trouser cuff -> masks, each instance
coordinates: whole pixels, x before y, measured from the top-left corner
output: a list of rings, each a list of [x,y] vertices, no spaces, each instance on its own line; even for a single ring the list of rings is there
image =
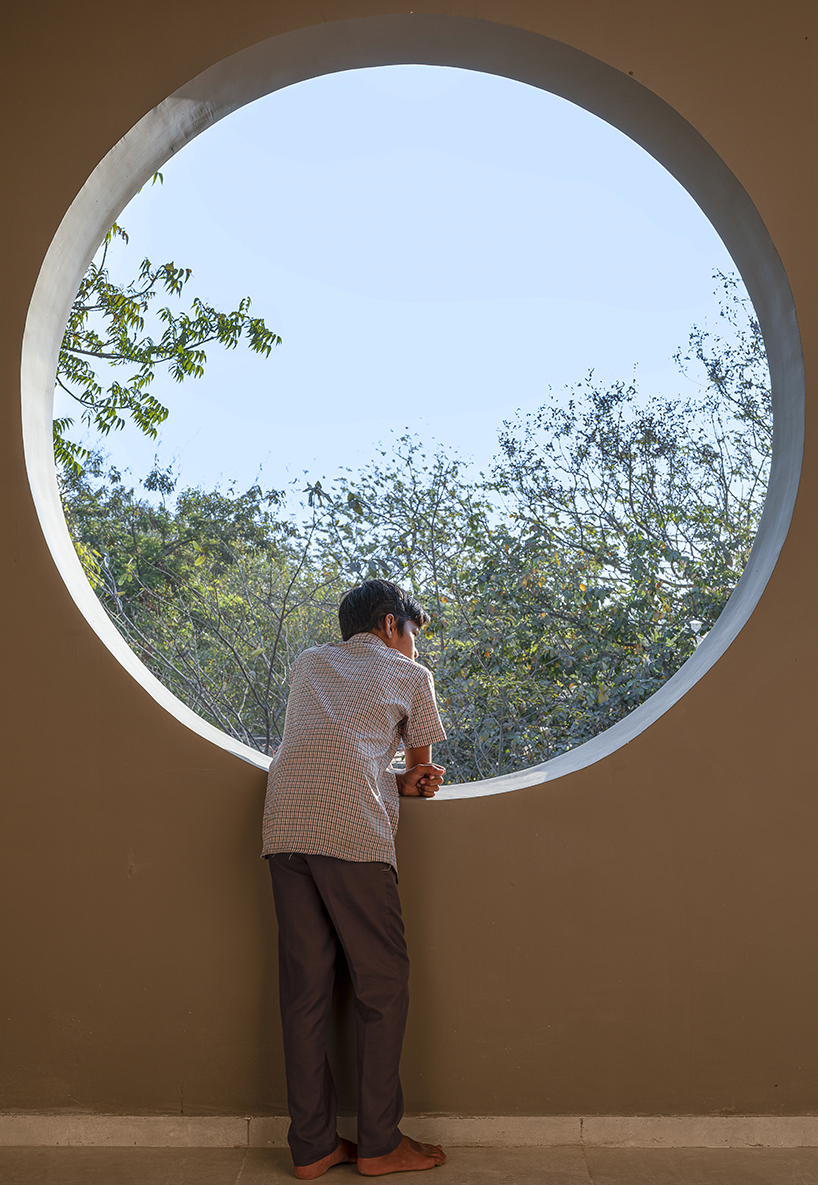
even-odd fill
[[[388,1155],[398,1147],[403,1137],[401,1132],[397,1128],[392,1139],[384,1145],[374,1146],[370,1146],[364,1141],[358,1143],[358,1157],[367,1159],[384,1156]]]
[[[324,1151],[312,1152],[304,1150],[303,1145],[297,1151],[293,1149],[291,1144],[291,1152],[293,1159],[293,1163],[295,1167],[307,1167],[328,1156],[336,1150],[340,1142],[340,1137],[336,1135],[334,1143]]]

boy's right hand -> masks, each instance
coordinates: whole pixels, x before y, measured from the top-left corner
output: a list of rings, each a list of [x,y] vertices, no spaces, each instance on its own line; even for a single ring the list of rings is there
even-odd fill
[[[397,776],[399,795],[404,796],[433,797],[443,780],[446,768],[430,762],[416,765]]]

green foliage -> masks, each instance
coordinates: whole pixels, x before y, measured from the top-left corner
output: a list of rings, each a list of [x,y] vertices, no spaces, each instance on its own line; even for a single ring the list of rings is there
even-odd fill
[[[358,472],[344,471],[332,482],[309,481],[298,514],[287,518],[283,491],[175,491],[171,473],[156,468],[142,484],[164,500],[158,508],[92,457],[87,474],[64,471],[63,494],[71,529],[88,576],[115,622],[147,665],[190,706],[244,742],[266,751],[280,740],[290,663],[301,648],[337,637],[336,606],[345,588],[371,576],[386,576],[412,587],[433,614],[420,646],[422,660],[432,667],[449,739],[435,750],[451,782],[491,776],[548,759],[600,733],[646,699],[682,665],[717,619],[747,562],[762,508],[771,447],[770,394],[761,331],[731,277],[721,277],[724,338],[694,327],[678,362],[700,386],[696,398],[643,399],[634,384],[581,382],[566,401],[551,397],[539,410],[504,424],[492,474],[474,476],[456,452],[427,450],[417,439],[404,435]]]
[[[67,520],[85,571],[112,619],[146,665],[189,706],[242,741],[267,753],[281,738],[290,662],[303,648],[336,636],[338,565],[307,563],[303,545],[310,533],[276,517],[284,494],[254,486],[244,493],[184,489],[171,504],[157,505],[124,484],[116,469],[106,468],[99,453],[91,455],[82,474],[67,468],[60,479]],[[155,469],[142,483],[146,490],[172,495],[175,483],[167,470]]]
[[[164,366],[177,382],[203,376],[207,357],[205,347],[213,342],[232,350],[242,339],[254,353],[268,356],[281,339],[260,318],[250,316],[250,297],[243,298],[236,309],[225,313],[195,296],[188,311],[152,307],[158,294],[180,299],[192,276],[191,269],[168,262],[156,266],[144,258],[136,279],[120,285],[111,276],[108,265],[109,248],[116,238],[127,244],[129,235],[116,223],[105,237],[99,261],[92,262],[82,281],[70,313],[59,356],[56,383],[81,406],[80,422],[102,436],[124,427],[128,417],[144,435],[156,439],[158,426],[166,419],[169,410],[149,391],[159,366]],[[54,420],[54,448],[58,465],[79,472],[91,453],[67,435],[75,421],[68,415]],[[113,379],[106,387],[99,375],[102,366],[128,370],[124,380]],[[146,328],[149,310],[162,334],[155,339]]]

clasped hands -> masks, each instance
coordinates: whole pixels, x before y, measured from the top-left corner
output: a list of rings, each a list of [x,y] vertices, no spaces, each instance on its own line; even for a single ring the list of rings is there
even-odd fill
[[[417,764],[404,772],[396,774],[398,789],[400,796],[432,797],[438,790],[445,774],[445,767],[429,762]]]

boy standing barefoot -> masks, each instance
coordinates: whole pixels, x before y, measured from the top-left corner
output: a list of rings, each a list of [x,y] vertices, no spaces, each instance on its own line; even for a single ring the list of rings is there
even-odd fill
[[[410,1140],[398,1130],[403,1108],[399,1063],[408,1007],[408,961],[398,892],[394,840],[398,823],[399,795],[433,797],[446,771],[431,762],[431,744],[444,739],[429,671],[416,663],[415,638],[429,616],[409,594],[389,581],[374,580],[360,585],[345,596],[338,611],[342,640],[305,651],[294,663],[283,739],[270,768],[263,826],[263,854],[268,858],[278,919],[280,992],[290,1124],[288,1138],[298,1179],[315,1179],[336,1163],[355,1162],[366,1177],[430,1168],[446,1162],[442,1148]],[[340,1138],[336,1131],[336,1095],[325,1051],[338,947],[344,950],[354,990],[358,1078],[358,1145]],[[401,741],[406,753],[406,773],[394,772],[389,766]]]

